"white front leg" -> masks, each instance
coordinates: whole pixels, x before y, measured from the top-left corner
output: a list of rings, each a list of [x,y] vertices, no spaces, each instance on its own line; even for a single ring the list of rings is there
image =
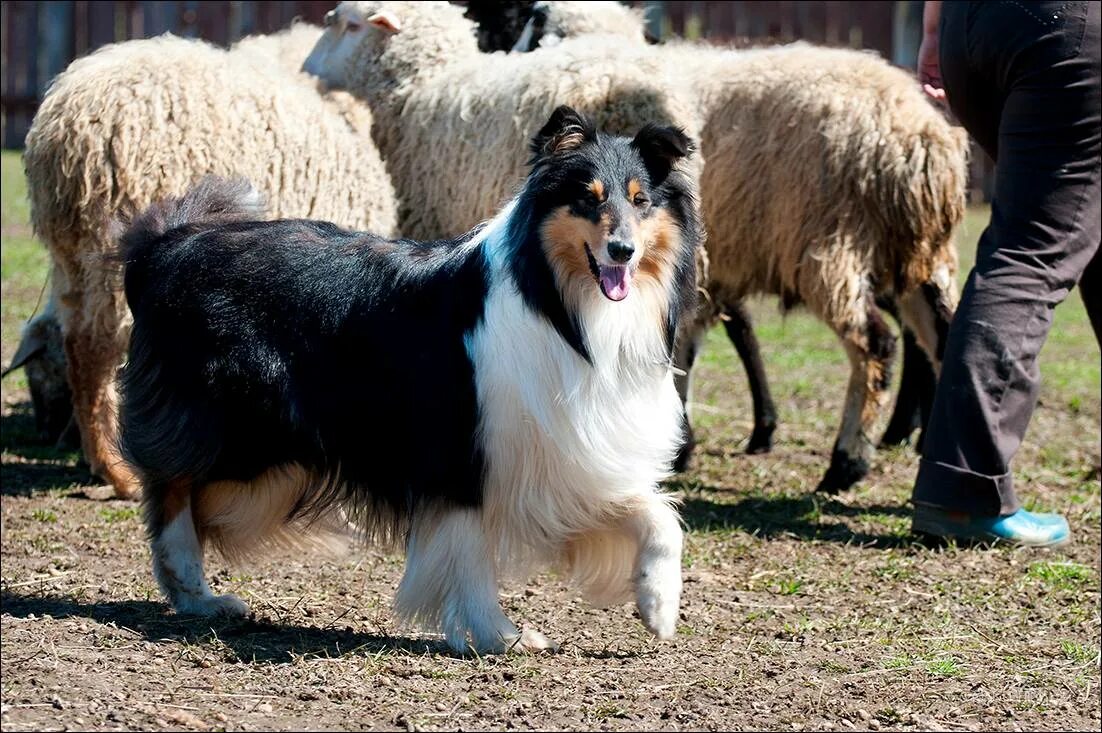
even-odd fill
[[[625,527],[637,538],[638,550],[634,579],[637,606],[644,623],[651,632],[660,639],[671,639],[676,632],[682,583],[681,572],[681,557],[683,542],[683,534],[679,518],[668,497],[653,492],[626,518]]]

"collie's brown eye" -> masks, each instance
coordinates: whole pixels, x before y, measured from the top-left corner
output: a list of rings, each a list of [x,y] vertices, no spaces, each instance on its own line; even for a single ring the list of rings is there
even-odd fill
[[[637,193],[633,199],[633,204],[637,207],[641,208],[646,206],[651,202],[646,195],[642,193]]]

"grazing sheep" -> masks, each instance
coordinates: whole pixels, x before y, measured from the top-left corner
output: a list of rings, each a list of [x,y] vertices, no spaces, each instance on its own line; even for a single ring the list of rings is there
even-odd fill
[[[327,18],[327,28],[304,67],[334,87],[345,88],[368,103],[375,118],[373,133],[389,169],[401,202],[399,228],[405,236],[420,239],[459,234],[494,212],[521,176],[528,156],[526,137],[561,103],[594,118],[599,127],[614,134],[633,133],[648,122],[680,125],[691,136],[696,134],[696,115],[681,96],[660,83],[661,69],[657,61],[638,56],[627,42],[602,45],[565,42],[552,54],[483,54],[478,49],[475,23],[463,17],[463,8],[444,2],[343,2]],[[621,49],[630,54],[632,65],[621,64]]]
[[[733,313],[735,326],[749,332],[749,322],[739,305],[746,296],[760,293],[778,295],[786,308],[803,303],[837,333],[851,361],[851,373],[841,425],[828,470],[818,489],[831,492],[847,488],[866,474],[873,445],[871,432],[885,402],[895,338],[881,317],[877,302],[892,306],[936,367],[957,297],[954,231],[964,214],[967,155],[966,135],[927,103],[910,75],[892,67],[870,53],[802,45],[737,52],[687,44],[672,44],[659,52],[692,88],[704,119],[700,146],[707,163],[701,179],[711,265],[709,287],[715,303]],[[683,361],[691,366],[691,346]]]
[[[461,231],[502,197],[499,173],[484,160],[485,152],[522,137],[509,126],[546,87],[567,98],[598,53],[606,60],[597,73],[610,85],[643,68],[650,89],[659,86],[683,109],[687,97],[695,118],[682,124],[700,130],[704,167],[701,181],[711,263],[709,285],[714,303],[732,313],[737,334],[752,334],[740,301],[756,292],[779,295],[787,307],[803,303],[829,325],[841,339],[853,366],[842,421],[829,468],[818,488],[833,491],[848,487],[865,475],[872,448],[871,430],[886,398],[895,338],[881,317],[876,300],[891,304],[935,364],[956,301],[954,229],[963,216],[967,139],[926,102],[910,76],[869,53],[798,45],[738,52],[683,43],[654,50],[616,36],[579,37],[522,56],[476,55],[472,29],[439,5],[392,2],[343,2],[337,9],[305,68],[369,101],[380,121],[375,134],[407,205],[400,220],[414,231]],[[696,330],[682,338],[681,364],[690,368],[701,331],[715,313],[704,313]],[[772,428],[760,403],[755,408],[767,430],[754,441],[768,445]],[[435,175],[443,159],[454,160],[460,177]]]
[[[396,206],[391,185],[375,148],[368,141],[369,114],[346,93],[326,100],[303,74],[290,75],[255,45],[243,51],[225,51],[201,42],[167,36],[107,46],[72,63],[51,85],[27,135],[25,157],[34,229],[49,249],[53,263],[52,288],[57,304],[75,412],[85,456],[93,471],[112,484],[118,496],[132,496],[138,486],[130,469],[119,459],[116,444],[114,376],[124,356],[129,320],[115,266],[102,255],[115,249],[113,219],[127,219],[157,199],[180,194],[204,174],[247,177],[267,195],[273,217],[314,217],[386,234],[394,232]],[[306,30],[297,29],[285,41]]]
[[[709,289],[718,304],[737,304],[751,294],[779,295],[786,307],[803,303],[835,331],[851,360],[851,373],[842,421],[829,468],[818,488],[831,492],[847,488],[867,473],[874,424],[886,400],[895,337],[880,315],[877,299],[896,305],[901,319],[937,367],[957,295],[954,231],[964,214],[967,153],[966,137],[926,101],[911,77],[869,53],[798,45],[733,53],[690,45],[667,46],[661,53],[694,84],[705,120],[700,147],[707,162],[701,179],[711,267]]]

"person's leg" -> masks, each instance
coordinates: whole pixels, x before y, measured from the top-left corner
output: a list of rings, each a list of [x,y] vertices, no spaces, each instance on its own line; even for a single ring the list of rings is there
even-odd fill
[[[955,109],[991,103],[982,86],[1005,89],[993,153],[998,156],[991,222],[979,241],[976,261],[953,320],[914,493],[916,531],[943,533],[959,520],[943,512],[963,513],[958,525],[967,532],[969,518],[989,518],[976,534],[989,536],[996,518],[1014,515],[1020,508],[1010,473],[1010,461],[1020,445],[1036,402],[1039,383],[1037,356],[1051,326],[1053,309],[1077,282],[1098,248],[1100,207],[1099,18],[1096,3],[1040,3],[1025,9],[1013,3],[973,6],[961,22],[961,12],[951,11],[944,21],[942,59],[946,91]],[[965,111],[960,117],[968,124],[983,124],[987,113]],[[1017,538],[1035,544],[1046,544],[1051,534],[1042,531]],[[1057,14],[1072,14],[1056,24],[1043,21]],[[980,131],[976,139],[990,138],[989,131]],[[954,35],[963,21],[964,37]]]

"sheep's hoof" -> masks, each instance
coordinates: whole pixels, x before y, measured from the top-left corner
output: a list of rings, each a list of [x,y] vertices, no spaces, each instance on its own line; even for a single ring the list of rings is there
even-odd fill
[[[869,468],[868,461],[860,457],[853,457],[841,451],[835,450],[832,454],[831,464],[816,490],[816,491],[829,494],[835,494],[849,489],[860,480],[867,475]]]
[[[888,426],[879,443],[879,448],[891,448],[897,446],[909,444],[913,433],[921,426],[917,420],[908,423],[893,421]]]
[[[773,434],[776,427],[776,423],[764,423],[755,426],[750,438],[745,452],[750,455],[769,453],[772,449],[773,445]]]

